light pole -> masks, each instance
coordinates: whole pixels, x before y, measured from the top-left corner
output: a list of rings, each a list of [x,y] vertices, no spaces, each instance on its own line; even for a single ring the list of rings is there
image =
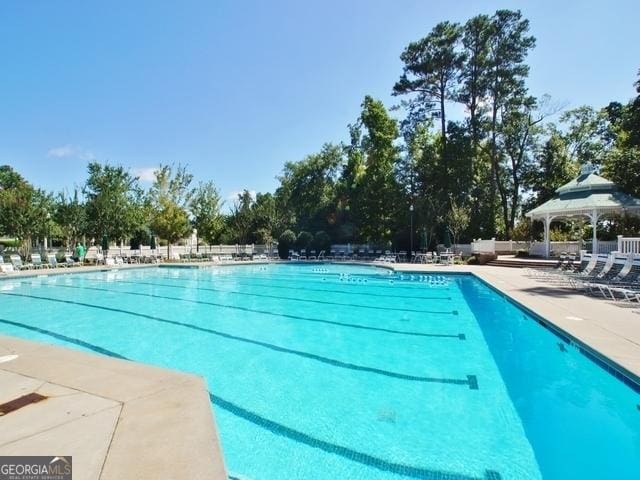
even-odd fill
[[[46,231],[44,241],[44,246],[45,254],[46,256],[49,247],[49,243],[48,241],[50,236],[51,230],[50,222],[51,218],[51,215],[48,211],[46,214]]]
[[[414,206],[412,202],[409,209],[410,211],[410,247],[409,256],[409,260],[410,262],[413,254],[413,218]]]

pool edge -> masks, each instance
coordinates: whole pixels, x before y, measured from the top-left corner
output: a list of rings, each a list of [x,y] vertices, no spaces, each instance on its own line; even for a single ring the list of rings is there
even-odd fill
[[[40,450],[43,443],[47,449],[38,454],[61,454],[74,456],[74,467],[81,468],[89,455],[97,455],[94,451],[86,452],[87,447],[74,445],[74,437],[49,435],[56,429],[70,428],[83,438],[98,436],[97,441],[107,445],[99,472],[80,471],[82,477],[104,480],[122,478],[206,478],[222,480],[227,478],[220,440],[205,380],[200,376],[139,363],[80,351],[60,346],[0,334],[0,355],[18,355],[14,360],[0,363],[0,372],[19,383],[36,380],[49,388],[72,390],[88,399],[84,402],[108,402],[119,411],[112,431],[98,430],[90,420],[105,411],[82,413],[80,418],[65,420],[56,418],[55,402],[63,402],[74,395],[52,398],[3,417],[30,430],[43,422],[49,426],[17,439],[0,438],[0,454],[24,454],[33,452],[18,451],[20,442],[40,438]],[[69,411],[80,410],[86,405],[71,404]]]

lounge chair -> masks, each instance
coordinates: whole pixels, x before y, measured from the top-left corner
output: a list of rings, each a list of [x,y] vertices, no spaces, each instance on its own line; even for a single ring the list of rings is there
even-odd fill
[[[13,265],[14,269],[19,270],[25,270],[29,269],[33,267],[33,265],[29,264],[24,264],[21,259],[20,255],[14,254],[15,255],[10,255],[11,264]]]
[[[308,258],[309,260],[313,260],[317,259],[316,252],[316,250],[310,250]]]
[[[16,271],[13,266],[12,264],[0,263],[0,273],[4,274],[8,274],[15,273]]]
[[[325,250],[321,250],[318,255],[317,258],[319,260],[324,260],[325,258]]]
[[[609,294],[607,287],[610,285],[621,284],[626,281],[632,271],[634,260],[633,254],[625,257],[619,257],[615,258],[613,265],[606,273],[601,273],[597,275],[591,280],[583,282],[582,288],[592,293],[598,291],[605,297]]]
[[[34,253],[31,256],[31,262],[33,265],[35,269],[48,268],[49,268],[49,265],[45,264],[43,264],[40,254]]]
[[[76,262],[71,255],[65,255],[65,262],[66,266],[71,267],[76,267],[81,265],[80,262]]]
[[[105,265],[111,267],[116,265],[115,258],[113,257],[106,257],[105,260]]]
[[[47,256],[47,260],[50,267],[50,268],[54,268],[65,267],[67,266],[63,264],[59,264],[57,261],[56,255],[54,254],[48,254]]]
[[[306,249],[301,249],[300,252],[299,259],[302,260],[306,260],[307,258]]]

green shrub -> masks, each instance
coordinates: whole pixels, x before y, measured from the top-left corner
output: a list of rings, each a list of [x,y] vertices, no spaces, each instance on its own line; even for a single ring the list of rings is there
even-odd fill
[[[312,248],[316,249],[318,253],[324,249],[327,253],[330,249],[331,245],[331,238],[326,232],[321,230],[321,231],[316,232],[312,244]]]
[[[130,248],[135,250],[139,249],[143,245],[150,245],[151,237],[150,231],[145,228],[141,228],[136,230],[133,235],[130,241]]]
[[[4,246],[6,248],[18,248],[20,244],[18,240],[14,239],[10,239],[4,238],[5,239],[0,239],[0,246]]]
[[[296,245],[299,249],[305,249],[309,248],[309,247],[312,242],[314,238],[312,234],[306,231],[301,231],[298,236],[297,238]]]
[[[285,230],[280,236],[278,242],[278,252],[281,259],[287,259],[289,254],[289,250],[295,245],[297,239],[295,233],[290,230]]]
[[[476,265],[480,262],[478,262],[478,258],[476,256],[472,256],[468,258],[465,263],[468,265]]]

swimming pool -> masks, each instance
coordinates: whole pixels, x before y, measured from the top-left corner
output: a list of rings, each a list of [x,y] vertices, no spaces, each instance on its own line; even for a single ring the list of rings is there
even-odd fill
[[[391,479],[414,478],[451,480],[494,479],[637,479],[640,468],[640,395],[540,324],[533,317],[471,275],[402,275],[371,267],[313,264],[221,267],[207,269],[155,268],[15,279],[0,282],[0,332],[201,374],[208,381],[228,472],[235,479]]]

